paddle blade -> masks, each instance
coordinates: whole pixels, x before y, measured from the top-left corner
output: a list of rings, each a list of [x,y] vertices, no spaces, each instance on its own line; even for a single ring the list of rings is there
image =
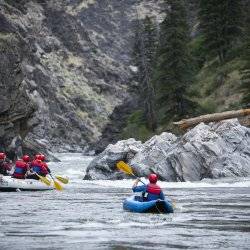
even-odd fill
[[[68,184],[69,180],[68,178],[65,178],[61,176],[55,176],[58,180],[64,184]]]
[[[54,185],[55,189],[60,191],[64,189],[63,188],[58,182],[54,180]]]
[[[134,174],[131,167],[123,161],[119,161],[116,165],[118,169],[130,175],[134,175]]]
[[[44,183],[49,186],[50,186],[51,183],[50,180],[49,180],[45,177],[38,175],[39,179]]]

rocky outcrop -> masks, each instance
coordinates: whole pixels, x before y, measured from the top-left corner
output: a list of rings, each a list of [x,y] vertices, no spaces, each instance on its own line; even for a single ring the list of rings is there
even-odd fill
[[[126,161],[130,161],[140,150],[142,150],[143,146],[141,142],[131,138],[131,139],[119,141],[115,145],[111,144],[100,154],[92,161],[88,167],[87,172],[84,179],[120,179],[126,177],[123,173],[116,171],[116,163],[120,160]]]
[[[121,160],[125,160],[132,166],[135,173],[139,176],[146,176],[152,172],[157,173],[160,179],[168,181],[196,181],[205,178],[213,178],[243,176],[250,176],[250,129],[241,125],[236,119],[207,124],[202,123],[198,125],[179,138],[170,133],[162,133],[161,135],[152,137],[151,139],[143,144],[137,144],[137,153],[131,158],[127,159],[123,157],[125,153],[121,152],[121,147],[117,144],[110,146],[91,163],[87,171],[86,178],[90,179],[95,178],[116,178],[115,162]],[[119,154],[115,153],[119,147]],[[105,164],[105,168],[102,168],[103,164]],[[95,174],[98,172],[97,177]]]
[[[98,141],[103,131],[109,122],[116,107],[122,105],[130,98],[131,94],[130,90],[136,83],[133,78],[133,73],[130,68],[130,61],[132,53],[135,21],[137,14],[142,18],[147,14],[159,17],[160,1],[148,0],[150,1],[132,0],[123,1],[111,0],[37,1],[24,1],[2,0],[0,4],[0,20],[1,68],[1,93],[3,97],[0,101],[1,106],[0,115],[0,144],[5,150],[8,143],[16,136],[30,140],[47,140],[46,147],[53,150],[79,151],[87,145]]]

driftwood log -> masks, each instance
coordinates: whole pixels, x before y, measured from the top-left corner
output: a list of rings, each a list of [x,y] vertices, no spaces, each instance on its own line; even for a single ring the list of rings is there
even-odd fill
[[[218,113],[216,113],[204,115],[201,116],[188,119],[184,119],[180,121],[172,123],[175,125],[177,125],[182,129],[186,129],[190,127],[192,127],[202,122],[206,123],[210,122],[214,122],[227,119],[238,118],[250,115],[250,109],[240,109],[242,110],[233,111],[229,111]]]

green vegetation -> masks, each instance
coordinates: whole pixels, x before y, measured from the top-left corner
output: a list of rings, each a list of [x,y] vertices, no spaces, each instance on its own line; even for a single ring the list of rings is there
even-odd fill
[[[241,102],[245,108],[250,106],[250,3],[248,3],[248,4],[246,7],[246,15],[247,17],[245,22],[244,37],[244,42],[243,49],[244,47],[243,59],[245,59],[245,63],[243,67],[240,69],[242,69],[241,74],[242,78],[241,88],[243,93],[243,97]]]
[[[16,37],[14,33],[10,33],[0,32],[0,48],[3,49],[4,49],[8,51],[8,50],[12,50],[13,49],[12,47],[14,46],[10,47],[10,46],[14,44],[17,44],[18,43],[18,39]]]
[[[125,139],[133,137],[134,138],[136,134],[136,138],[139,139],[144,142],[145,141],[154,134],[152,130],[151,132],[146,126],[146,122],[144,114],[142,110],[137,110],[130,115],[127,122],[127,125],[123,130],[121,134],[121,139]]]
[[[139,68],[138,80],[140,84],[140,93],[142,108],[143,115],[145,118],[145,124],[148,129],[152,131],[155,131],[157,127],[157,121],[155,107],[155,92],[152,78],[154,65],[155,61],[157,41],[157,35],[156,28],[150,18],[146,16],[144,22],[138,20],[138,29],[136,35],[136,40],[134,50],[135,65]]]
[[[171,122],[181,119],[198,115],[228,110],[237,109],[250,106],[250,3],[239,0],[199,0],[198,8],[195,12],[197,13],[196,21],[191,28],[190,23],[187,19],[187,12],[189,3],[184,0],[165,0],[166,4],[166,17],[158,28],[159,32],[158,40],[153,43],[158,45],[153,64],[147,64],[151,67],[148,70],[150,79],[155,92],[156,105],[154,107],[158,126],[156,133],[168,130],[176,132]],[[139,111],[134,112],[127,121],[127,126],[123,129],[122,137],[134,137],[138,139],[145,140],[153,134],[153,130],[147,125],[147,121],[144,114],[143,108],[139,108]],[[145,47],[145,54],[152,52],[152,48]],[[190,37],[190,30],[194,30],[195,25],[195,35]],[[139,66],[139,74],[146,73]],[[141,58],[141,54],[135,51],[137,58]],[[139,81],[142,87],[145,87],[145,82]],[[145,40],[149,33],[141,37]],[[146,30],[142,28],[141,32],[145,34]]]
[[[218,56],[220,63],[224,62],[229,52],[232,47],[234,42],[238,40],[241,33],[242,14],[242,10],[241,6],[242,4],[241,0],[200,0],[199,13],[200,26],[204,40],[203,46],[206,50],[208,56]]]
[[[166,1],[171,7],[171,8],[166,9],[166,17],[161,26],[161,34],[158,52],[157,64],[154,70],[154,83],[156,88],[157,100],[159,111],[162,115],[163,121],[167,116],[168,118],[175,116],[178,118],[182,117],[188,113],[191,107],[190,102],[186,94],[187,87],[192,83],[192,74],[193,76],[191,59],[188,47],[188,44],[190,40],[186,9],[183,0],[170,0]]]

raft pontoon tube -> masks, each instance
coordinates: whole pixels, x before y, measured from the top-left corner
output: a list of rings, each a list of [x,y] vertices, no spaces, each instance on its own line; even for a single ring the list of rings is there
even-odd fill
[[[48,186],[40,181],[32,179],[19,179],[13,178],[10,176],[4,176],[0,175],[0,192],[3,191],[7,192],[14,191],[38,191],[51,190],[55,188],[52,186]]]
[[[136,196],[132,196],[128,198],[123,202],[123,206],[124,210],[127,210],[131,212],[144,213],[173,213],[173,207],[170,201],[166,200],[167,199],[163,200],[145,201],[138,201],[136,197],[135,199]]]

